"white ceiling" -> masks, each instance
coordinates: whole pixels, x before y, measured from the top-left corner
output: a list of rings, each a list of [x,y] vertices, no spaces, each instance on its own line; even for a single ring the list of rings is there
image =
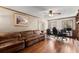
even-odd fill
[[[79,6],[7,6],[5,7],[9,8],[19,11],[29,14],[43,18],[48,20],[53,19],[55,19],[65,17],[75,16],[77,12],[77,11],[79,8]],[[58,15],[55,15],[51,17],[47,14],[49,10],[50,9],[51,9],[55,12],[60,12],[62,14]]]

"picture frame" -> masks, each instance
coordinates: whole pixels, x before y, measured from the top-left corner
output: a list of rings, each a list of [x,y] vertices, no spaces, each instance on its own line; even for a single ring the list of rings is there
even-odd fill
[[[14,16],[14,25],[17,26],[28,26],[28,17],[24,15],[15,13]]]

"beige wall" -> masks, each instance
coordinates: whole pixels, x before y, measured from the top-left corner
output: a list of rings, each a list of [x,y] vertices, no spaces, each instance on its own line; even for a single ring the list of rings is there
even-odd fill
[[[28,25],[26,26],[21,27],[23,26],[19,27],[21,26],[18,27],[14,26],[14,20],[15,20],[13,15],[18,12],[11,11],[7,9],[1,8],[0,6],[0,32],[13,32],[20,31],[33,30],[42,30],[42,28],[40,24],[43,23],[44,25],[44,30],[47,29],[48,25],[47,20],[46,20],[39,18],[28,15],[24,15],[27,17],[28,17]]]

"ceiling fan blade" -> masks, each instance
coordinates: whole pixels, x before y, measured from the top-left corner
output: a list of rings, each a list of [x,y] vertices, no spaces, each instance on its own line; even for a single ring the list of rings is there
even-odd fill
[[[62,14],[60,13],[52,13],[55,14]]]

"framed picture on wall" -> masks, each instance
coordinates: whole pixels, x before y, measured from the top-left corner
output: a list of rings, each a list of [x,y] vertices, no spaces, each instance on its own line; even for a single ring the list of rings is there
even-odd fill
[[[14,14],[15,21],[14,19],[15,26],[28,26],[28,17],[24,15],[20,14]]]

